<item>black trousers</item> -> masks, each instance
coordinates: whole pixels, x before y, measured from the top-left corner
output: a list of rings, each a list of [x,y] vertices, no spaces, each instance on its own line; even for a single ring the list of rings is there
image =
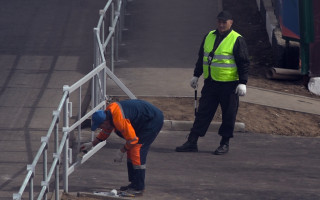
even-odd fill
[[[201,96],[199,100],[199,105],[195,120],[190,134],[197,135],[201,137],[205,136],[206,133],[214,116],[219,105],[221,106],[222,114],[222,123],[219,129],[218,134],[224,137],[233,137],[233,133],[239,104],[239,96],[235,94],[235,90],[238,84],[238,81],[232,82],[220,82],[214,81],[210,79],[205,79],[203,87],[201,91]]]
[[[135,151],[131,151],[132,149],[127,152],[127,164],[128,176],[129,182],[131,182],[134,189],[141,190],[145,190],[145,182],[146,160],[150,145],[152,144],[161,130],[164,122],[164,117],[162,113],[160,113],[149,122],[145,129],[141,130],[137,135],[139,138],[139,142],[133,148],[138,149]]]

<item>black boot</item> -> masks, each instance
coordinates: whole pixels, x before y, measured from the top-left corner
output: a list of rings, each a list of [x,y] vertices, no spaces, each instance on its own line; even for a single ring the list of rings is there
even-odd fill
[[[227,137],[222,137],[221,142],[220,140],[220,145],[213,153],[213,154],[218,155],[222,155],[228,153],[229,149],[229,139],[231,138]]]
[[[228,153],[229,149],[229,145],[225,144],[224,145],[220,145],[213,153],[213,154],[218,155],[222,155]]]
[[[198,152],[198,148],[197,145],[198,137],[200,136],[190,133],[188,139],[189,140],[182,145],[183,146],[176,147],[176,152]]]

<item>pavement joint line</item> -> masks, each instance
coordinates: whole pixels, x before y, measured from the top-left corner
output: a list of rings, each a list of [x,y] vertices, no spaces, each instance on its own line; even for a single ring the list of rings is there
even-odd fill
[[[318,98],[314,98],[305,96],[292,94],[279,91],[271,90],[263,88],[256,87],[252,86],[248,86],[246,87],[251,88],[253,89],[265,91],[273,93],[276,93],[288,96],[300,97],[301,98],[309,99],[317,101],[320,101],[320,99]]]
[[[175,131],[190,131],[191,127],[192,129],[193,121],[186,121],[168,120],[164,120],[164,124],[162,130],[162,131],[166,130]],[[219,129],[221,125],[221,122],[211,122],[210,126],[209,127],[208,132],[218,132]],[[236,122],[235,125],[234,132],[245,132],[245,123],[241,122]]]

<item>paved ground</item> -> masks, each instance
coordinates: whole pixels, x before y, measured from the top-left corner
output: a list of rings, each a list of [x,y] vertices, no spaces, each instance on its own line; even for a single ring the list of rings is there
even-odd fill
[[[18,191],[26,172],[26,165],[31,163],[40,144],[40,137],[45,135],[51,121],[52,112],[57,106],[61,97],[63,85],[73,83],[91,70],[92,62],[92,28],[97,24],[98,10],[104,7],[105,1],[62,1],[54,0],[45,3],[33,0],[26,3],[15,1],[9,1],[1,5],[0,19],[1,27],[7,27],[0,32],[0,71],[3,77],[0,81],[1,90],[0,97],[0,128],[1,132],[0,147],[0,199],[11,199],[13,194]],[[237,133],[231,144],[231,152],[225,156],[215,156],[210,153],[217,147],[219,137],[213,132],[199,142],[200,153],[191,154],[185,153],[175,153],[173,149],[184,142],[188,131],[168,131],[162,132],[152,147],[148,160],[147,187],[145,195],[142,199],[319,199],[319,178],[318,167],[320,163],[319,155],[319,138],[282,137],[255,133]],[[116,73],[135,95],[178,96],[193,96],[193,91],[188,85],[199,44],[204,34],[214,26],[214,19],[221,6],[221,1],[203,0],[201,4],[196,0],[178,0],[167,2],[134,0],[129,2],[126,24],[128,30],[124,34],[125,39],[120,52],[121,58],[116,67]],[[111,162],[113,153],[121,144],[118,138],[112,138],[107,146],[70,176],[70,192],[89,192],[114,188],[126,183],[126,175],[125,164],[116,165]],[[255,88],[248,88],[248,97],[263,99],[274,102],[279,98],[286,98],[285,105],[308,102],[301,107],[314,111],[319,102],[300,97],[276,93]],[[108,90],[109,94],[117,94],[117,87],[109,81]]]
[[[72,84],[91,71],[93,60],[93,28],[98,23],[99,10],[105,6],[105,0],[72,0],[64,1],[56,0],[46,1],[32,0],[27,2],[21,1],[1,1],[0,14],[0,90],[0,148],[1,152],[0,159],[0,198],[5,200],[12,199],[12,194],[18,192],[26,173],[26,166],[32,162],[40,145],[40,138],[46,134],[52,119],[52,113],[57,107],[62,96],[62,86]],[[86,87],[82,92],[86,95]]]
[[[174,148],[185,141],[186,131],[162,131],[150,150],[147,165],[146,191],[143,198],[135,198],[146,200],[188,199],[192,200],[231,199],[305,199],[319,199],[319,180],[318,165],[320,160],[318,155],[320,151],[318,147],[320,143],[320,139],[287,137],[248,133],[237,133],[231,144],[231,152],[225,156],[216,156],[211,154],[216,146],[219,139],[216,133],[212,132],[208,133],[206,137],[199,140],[199,153],[180,153],[174,152]],[[126,163],[118,164],[113,163],[113,156],[117,149],[122,145],[123,141],[115,136],[109,139],[109,144],[71,176],[70,183],[72,192],[81,192],[108,191],[127,183]]]

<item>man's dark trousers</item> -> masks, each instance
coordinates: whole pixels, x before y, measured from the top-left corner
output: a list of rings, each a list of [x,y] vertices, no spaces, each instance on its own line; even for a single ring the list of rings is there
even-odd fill
[[[238,109],[239,102],[239,98],[235,91],[239,81],[225,82],[220,82],[214,81],[210,78],[204,80],[204,85],[201,92],[201,97],[199,101],[199,105],[195,120],[190,134],[193,135],[197,135],[203,137],[206,133],[215,114],[219,104],[220,104],[222,112],[222,123],[219,129],[219,135],[230,138],[233,137],[233,133]]]

